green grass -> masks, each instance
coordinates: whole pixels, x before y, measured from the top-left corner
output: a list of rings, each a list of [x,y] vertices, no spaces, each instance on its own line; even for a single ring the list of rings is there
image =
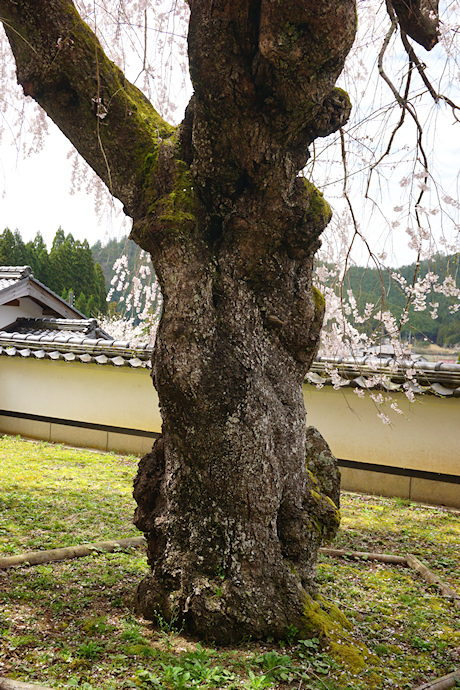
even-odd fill
[[[42,443],[25,442],[5,436],[0,446],[0,475],[2,492],[0,498],[0,508],[2,515],[0,530],[0,556],[29,550],[54,548],[96,540],[100,541],[122,536],[138,536],[139,532],[132,525],[133,504],[132,495],[132,483],[138,463],[135,458],[76,450],[57,445]]]
[[[420,558],[448,584],[460,593],[460,513],[441,508],[425,506],[402,499],[390,499],[346,493],[343,497],[343,504],[341,528],[333,547],[338,548],[391,553],[404,555],[410,552]]]
[[[52,687],[106,690],[129,688],[156,688],[166,690],[225,688],[269,688],[311,690],[407,689],[460,668],[460,627],[458,609],[409,569],[372,562],[359,562],[320,556],[318,578],[322,594],[337,603],[354,625],[352,635],[357,644],[364,643],[371,654],[362,672],[336,660],[318,640],[295,641],[294,631],[288,631],[285,645],[249,642],[237,648],[214,648],[202,641],[185,636],[176,627],[159,620],[155,626],[135,616],[130,607],[131,598],[147,567],[143,549],[107,554],[95,553],[89,557],[32,567],[18,567],[0,573],[0,675]],[[138,458],[71,449],[44,443],[34,443],[6,436],[0,439],[0,555],[139,535],[133,524],[132,484]],[[440,508],[424,507],[405,501],[345,493],[342,498],[342,528],[333,546],[340,548],[401,554],[414,553],[454,589],[460,592],[460,517]]]

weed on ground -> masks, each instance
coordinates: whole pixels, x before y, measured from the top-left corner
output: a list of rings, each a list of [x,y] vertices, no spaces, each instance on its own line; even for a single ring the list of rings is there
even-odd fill
[[[143,549],[122,551],[30,567],[18,567],[0,572],[0,676],[53,687],[107,690],[130,688],[170,690],[224,688],[270,688],[308,690],[365,690],[393,688],[407,689],[460,668],[460,631],[459,610],[411,569],[368,561],[355,561],[319,555],[318,578],[321,593],[340,607],[353,624],[352,637],[357,646],[364,644],[370,653],[362,670],[337,659],[318,639],[298,640],[295,630],[287,630],[284,644],[248,642],[236,648],[218,648],[183,634],[177,624],[158,620],[154,625],[132,614],[131,603],[135,588],[148,567]],[[132,486],[138,458],[70,449],[50,444],[30,442],[6,436],[0,439],[0,555],[134,536]],[[460,533],[459,516],[440,508],[422,506],[405,501],[343,493],[342,500],[342,526],[333,547],[361,551],[376,551],[403,555],[413,552],[455,590],[460,591]]]

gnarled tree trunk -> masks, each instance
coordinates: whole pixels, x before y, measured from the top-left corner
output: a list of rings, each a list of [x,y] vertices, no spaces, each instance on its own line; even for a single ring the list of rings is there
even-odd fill
[[[283,637],[289,624],[302,630],[306,594],[315,595],[315,563],[320,540],[338,527],[337,470],[333,463],[316,463],[317,479],[306,468],[305,414],[301,385],[317,349],[324,300],[312,287],[312,262],[331,212],[319,192],[297,175],[307,161],[310,142],[339,128],[349,116],[350,104],[345,93],[333,87],[356,32],[354,0],[191,0],[189,58],[195,93],[179,130],[170,129],[105,56],[95,38],[79,18],[70,0],[0,0],[0,9],[18,66],[18,78],[27,93],[36,98],[120,199],[134,220],[132,236],[150,254],[163,291],[164,307],[153,359],[153,379],[159,396],[163,421],[162,437],[141,462],[135,484],[136,524],[146,534],[151,572],[138,587],[137,606],[147,616],[182,617],[190,630],[221,642],[232,642],[249,635]],[[104,128],[100,123],[99,104],[104,103]],[[28,35],[27,44],[17,36]]]
[[[134,237],[151,253],[165,300],[154,356],[154,380],[161,403],[164,434],[151,453],[143,459],[135,484],[136,525],[147,534],[152,572],[139,587],[138,606],[145,616],[182,614],[190,629],[225,643],[247,636],[284,636],[288,624],[302,629],[304,590],[313,593],[317,551],[323,534],[333,534],[338,525],[337,508],[308,474],[305,461],[305,414],[301,384],[316,352],[323,314],[323,299],[312,289],[312,261],[331,212],[319,193],[296,174],[306,162],[310,141],[336,129],[350,114],[346,94],[332,88],[354,34],[353,4],[282,2],[282,7],[271,3],[233,3],[195,0],[192,4],[189,43],[191,70],[195,93],[173,154],[171,142],[164,146],[164,166],[181,157],[189,168],[187,176],[169,166],[170,193],[163,212],[171,217],[171,228],[150,232],[147,220],[134,228]],[[178,198],[187,191],[185,208]]]

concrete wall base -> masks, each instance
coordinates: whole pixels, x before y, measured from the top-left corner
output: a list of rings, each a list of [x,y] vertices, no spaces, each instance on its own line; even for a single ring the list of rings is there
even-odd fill
[[[433,473],[419,473],[427,476],[414,476],[409,470],[407,474],[400,473],[396,474],[391,472],[391,468],[385,468],[380,466],[370,469],[366,463],[352,463],[353,467],[343,466],[343,461],[339,461],[340,469],[342,477],[341,488],[345,490],[389,497],[397,497],[417,502],[456,508],[460,508],[460,478],[449,475],[437,475]]]
[[[142,455],[150,451],[155,440],[160,435],[155,432],[148,432],[111,426],[80,423],[69,420],[61,420],[29,415],[28,418],[4,413],[0,415],[0,432],[29,438],[70,445],[128,454]]]

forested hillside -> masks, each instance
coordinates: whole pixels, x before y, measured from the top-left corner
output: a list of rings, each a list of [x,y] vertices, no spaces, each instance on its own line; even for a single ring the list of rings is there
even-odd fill
[[[115,274],[114,264],[122,255],[126,256],[128,263],[127,267],[129,276],[133,276],[138,272],[143,253],[139,246],[127,237],[125,237],[120,240],[110,239],[106,244],[102,244],[100,240],[90,247],[95,261],[101,265],[106,281],[106,285],[109,291]]]
[[[393,269],[380,269],[367,267],[351,266],[347,271],[343,280],[342,289],[344,296],[351,290],[356,300],[358,311],[363,314],[368,304],[374,304],[373,313],[389,310],[398,321],[404,309],[408,307],[408,321],[400,327],[403,339],[427,339],[434,343],[447,346],[460,343],[460,312],[451,313],[448,307],[452,305],[452,300],[433,288],[428,292],[424,309],[420,310],[416,303],[417,289],[409,301],[407,293],[415,282],[419,283],[424,281],[428,284],[441,284],[451,275],[455,287],[460,288],[460,253],[448,256],[437,255],[426,261],[421,262],[415,277],[415,264]],[[358,329],[369,334],[378,327],[376,320],[369,319],[364,324],[355,324]],[[340,289],[340,284],[332,286],[337,293]]]
[[[119,316],[137,326],[143,323],[146,329],[146,335],[150,332],[153,323],[158,321],[162,308],[162,297],[149,256],[127,237],[119,241],[113,239],[103,246],[99,240],[92,247],[94,258],[100,263],[106,277],[106,284],[108,289],[109,309],[111,314]]]
[[[56,234],[49,252],[41,234],[37,233],[33,241],[25,243],[17,230],[13,232],[7,228],[0,235],[0,265],[28,265],[32,267],[34,277],[67,301],[71,290],[74,296],[74,306],[89,317],[107,313],[107,308],[105,279],[101,266],[95,263],[91,249],[87,241],[79,242],[70,234],[66,235],[60,227]]]

